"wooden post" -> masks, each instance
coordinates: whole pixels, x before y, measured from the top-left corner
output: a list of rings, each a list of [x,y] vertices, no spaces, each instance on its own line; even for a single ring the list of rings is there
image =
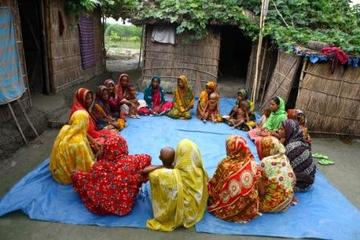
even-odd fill
[[[7,103],[8,106],[12,116],[14,120],[21,135],[26,144],[28,144],[28,141],[25,136],[23,132],[19,122],[17,118],[11,105],[11,103]]]
[[[269,0],[262,0],[261,12],[260,19],[259,27],[260,27],[258,43],[257,50],[255,65],[255,72],[253,85],[252,92],[252,100],[255,104],[256,99],[257,95],[256,97],[257,90],[259,70],[259,64],[260,56],[262,48],[263,34],[262,34],[266,16],[268,9]]]
[[[141,37],[140,50],[138,64],[138,69],[140,68],[142,55],[142,51],[144,39],[144,35],[145,27],[143,24],[142,29],[142,33]]]
[[[16,100],[20,107],[28,123],[32,129],[36,136],[37,137],[39,137],[39,135],[36,129],[32,123],[25,110],[21,102],[22,101]]]

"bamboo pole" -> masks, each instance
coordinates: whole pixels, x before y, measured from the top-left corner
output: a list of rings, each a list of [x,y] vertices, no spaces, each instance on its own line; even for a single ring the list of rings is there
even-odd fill
[[[256,56],[255,67],[255,73],[252,91],[252,101],[255,102],[256,100],[257,87],[258,83],[259,65],[260,56],[262,48],[263,36],[263,29],[265,21],[266,16],[268,9],[269,0],[262,0],[261,11],[259,27],[260,27],[258,43]]]
[[[260,69],[259,68],[260,83],[259,87],[257,89],[256,96],[258,96],[260,91],[261,85],[261,80],[263,72],[265,60],[267,51],[267,47],[268,43],[269,42],[265,41],[263,54],[262,55]]]
[[[37,137],[39,137],[39,135],[36,129],[28,116],[22,104],[18,99],[17,102],[19,104],[20,108],[23,113],[25,117],[25,118],[32,129],[36,136]]]
[[[141,41],[140,46],[140,50],[138,64],[138,69],[140,69],[141,62],[142,52],[144,40],[145,24],[144,26],[143,24],[142,28]]]
[[[11,105],[11,103],[7,103],[9,109],[13,118],[20,133],[22,137],[26,144],[28,144],[28,141],[25,136],[22,130],[19,122],[17,118]]]

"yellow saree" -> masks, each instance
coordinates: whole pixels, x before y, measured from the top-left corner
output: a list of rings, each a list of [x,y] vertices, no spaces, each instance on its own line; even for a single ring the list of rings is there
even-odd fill
[[[68,184],[72,183],[71,176],[72,172],[76,170],[88,172],[95,161],[95,159],[87,138],[87,132],[89,120],[89,114],[84,110],[77,110],[71,116],[69,124],[62,127],[54,143],[50,159],[50,165],[49,167],[53,177],[56,181],[62,184]]]
[[[178,81],[181,81],[184,87],[182,88],[177,87],[174,96],[173,102],[173,106],[169,113],[167,114],[169,117],[177,119],[177,118],[190,119],[191,115],[190,110],[193,108],[194,104],[194,97],[193,93],[191,89],[188,85],[188,80],[186,76],[182,75],[178,77]]]
[[[207,185],[208,178],[203,165],[201,154],[196,144],[184,138],[177,146],[175,158],[175,165],[174,169],[159,169],[154,171],[149,174],[149,181],[150,181],[154,218],[147,221],[147,227],[153,230],[167,231],[171,231],[180,226],[187,228],[194,226],[203,216],[205,212],[208,198]]]

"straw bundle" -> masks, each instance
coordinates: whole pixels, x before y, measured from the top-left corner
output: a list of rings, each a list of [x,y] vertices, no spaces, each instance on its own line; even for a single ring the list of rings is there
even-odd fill
[[[176,45],[155,43],[151,41],[152,27],[147,25],[144,53],[144,66],[142,75],[144,85],[148,84],[152,76],[157,75],[161,76],[164,89],[167,91],[171,91],[176,84],[176,80],[179,75],[184,74],[189,78],[190,83],[193,87],[195,94],[199,93],[200,89],[204,86],[204,82],[211,80],[217,80],[218,65],[220,46],[220,35],[211,31],[209,33],[204,39],[198,41],[188,42],[186,34],[178,35],[176,37]]]
[[[343,67],[338,67],[332,75],[329,64],[309,64],[305,71],[304,77],[300,84],[300,90],[297,101],[296,107],[304,110],[307,115],[309,127],[311,131],[326,134],[351,135],[360,136],[360,131],[359,127],[360,119],[360,68],[350,68],[345,71]]]

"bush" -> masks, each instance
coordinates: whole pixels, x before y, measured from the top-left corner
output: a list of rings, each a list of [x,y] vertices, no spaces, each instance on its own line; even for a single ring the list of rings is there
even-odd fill
[[[142,29],[133,25],[128,25],[110,24],[106,24],[105,29],[105,37],[109,37],[111,41],[112,40],[117,41],[123,40],[130,41],[140,41],[141,37]]]

